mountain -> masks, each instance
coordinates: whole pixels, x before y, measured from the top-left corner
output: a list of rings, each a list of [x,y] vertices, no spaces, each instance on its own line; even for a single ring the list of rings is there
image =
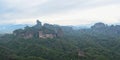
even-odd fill
[[[13,34],[17,37],[22,37],[27,39],[35,37],[40,38],[49,38],[62,37],[63,36],[63,32],[60,26],[50,24],[44,23],[46,24],[42,25],[42,21],[41,23],[38,19],[37,22],[36,20],[37,24],[31,27],[27,26],[23,29],[18,29],[13,31]]]
[[[120,25],[114,25],[108,26],[107,24],[101,23],[97,23],[91,27],[92,32],[91,30],[91,32],[105,35],[113,37],[113,36],[116,37],[120,37]]]
[[[0,34],[8,33],[12,33],[15,29],[23,28],[28,25],[24,24],[6,24],[8,25],[4,24],[6,25],[0,25],[1,29],[0,27]]]
[[[34,26],[32,25],[28,24],[30,25],[26,24],[6,24],[4,25],[3,23],[1,26],[0,24],[1,29],[0,27],[0,34],[11,33],[15,30],[18,29],[22,28],[22,29],[27,26]],[[66,27],[71,27],[76,30],[81,29],[89,28],[89,26],[87,26],[83,25],[85,26],[81,25],[83,26],[79,25],[77,26],[68,26]]]
[[[89,28],[85,29],[74,29],[70,26],[64,26],[54,25],[46,23],[42,25],[41,26],[42,21],[41,23],[38,19],[37,22],[35,25],[31,26],[27,26],[22,29],[18,29],[14,30],[12,34],[7,34],[0,36],[0,60],[119,60],[120,58],[120,48],[119,50],[120,44],[120,25],[112,25],[110,26],[106,24],[100,22],[95,24]],[[54,35],[55,34],[56,36],[52,38],[48,37],[46,37],[46,34]],[[45,38],[42,37],[44,36]]]

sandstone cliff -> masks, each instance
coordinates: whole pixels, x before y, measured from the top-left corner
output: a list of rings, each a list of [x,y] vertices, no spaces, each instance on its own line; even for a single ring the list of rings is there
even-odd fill
[[[63,36],[63,32],[61,28],[59,27],[61,26],[49,24],[46,23],[42,25],[42,23],[38,20],[37,19],[37,24],[31,27],[27,26],[23,29],[18,29],[14,31],[13,32],[14,35],[20,37],[26,38],[26,39],[35,37],[38,38],[51,38],[62,37]]]

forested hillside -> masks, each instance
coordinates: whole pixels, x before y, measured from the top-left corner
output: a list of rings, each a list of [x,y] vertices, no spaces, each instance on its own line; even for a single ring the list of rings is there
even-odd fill
[[[45,25],[41,27],[38,22],[37,27],[36,25],[32,27],[28,27],[23,30],[23,29],[19,31],[15,31],[20,34],[9,34],[1,35],[0,40],[0,60],[119,60],[120,58],[120,25],[113,25],[109,26],[103,23],[97,23],[92,26],[91,27],[91,28],[86,29],[82,29],[76,30],[72,29],[72,27],[65,26],[51,25],[47,24],[47,26]],[[55,35],[55,36],[51,38],[52,37],[45,38],[41,38],[41,34],[39,35],[36,33],[40,31],[44,32],[43,33],[42,37],[43,36],[47,34]],[[28,34],[29,30],[31,32],[36,32],[31,34],[36,34],[34,35],[32,35]],[[31,38],[24,38],[24,36],[28,36]],[[27,35],[22,35],[24,34],[22,33],[26,34]],[[31,37],[29,36],[33,36]],[[45,32],[47,33],[44,33]],[[39,37],[36,37],[37,36]]]

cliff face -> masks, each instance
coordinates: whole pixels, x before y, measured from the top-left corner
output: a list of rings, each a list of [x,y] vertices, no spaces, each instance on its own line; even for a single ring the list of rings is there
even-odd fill
[[[56,35],[51,33],[52,34],[46,34],[41,31],[39,31],[39,38],[51,38],[58,37]]]
[[[37,19],[37,24],[31,27],[27,26],[23,29],[18,29],[14,31],[13,32],[14,35],[20,37],[26,38],[26,39],[35,37],[40,38],[51,38],[62,37],[63,36],[63,32],[61,28],[59,27],[61,26],[48,24],[46,23],[42,26],[41,22],[38,20]]]

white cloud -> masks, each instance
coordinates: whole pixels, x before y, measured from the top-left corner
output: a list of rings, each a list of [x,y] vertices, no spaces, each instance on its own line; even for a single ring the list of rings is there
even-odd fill
[[[110,6],[106,6],[98,7],[94,8],[85,10],[77,9],[72,10],[65,12],[54,14],[50,16],[43,17],[39,18],[45,21],[45,22],[49,22],[50,23],[51,22],[64,25],[68,24],[71,25],[87,24],[91,23],[100,22],[104,22],[109,24],[113,24],[119,22],[120,22],[119,20],[120,18],[120,7],[119,9],[120,5],[108,5]]]
[[[75,25],[84,24],[88,24],[96,22],[104,22],[109,24],[118,23],[120,19],[119,16],[120,18],[120,1],[116,0],[1,0],[0,2],[1,2],[5,5],[1,5],[5,8],[3,8],[0,7],[4,11],[0,11],[4,13],[0,14],[0,22],[1,20],[0,24],[3,23],[31,23],[35,22],[36,19],[40,19],[42,22],[46,22],[55,24],[66,25]]]
[[[28,8],[32,7],[43,4],[49,0],[4,0],[4,3],[9,7],[21,8],[25,7],[23,8]]]

